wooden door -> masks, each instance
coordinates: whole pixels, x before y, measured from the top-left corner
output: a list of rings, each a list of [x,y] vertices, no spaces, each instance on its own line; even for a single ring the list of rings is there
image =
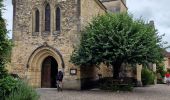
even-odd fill
[[[42,76],[41,80],[42,78],[41,84],[42,88],[51,88],[51,58],[49,57],[47,57],[44,61],[42,65],[42,75],[41,78]]]

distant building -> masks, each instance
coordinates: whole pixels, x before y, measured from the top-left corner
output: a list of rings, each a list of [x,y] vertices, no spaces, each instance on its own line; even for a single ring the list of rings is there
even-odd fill
[[[165,57],[164,58],[165,62],[164,60],[165,69],[168,70],[169,69],[170,71],[170,52],[165,52]]]

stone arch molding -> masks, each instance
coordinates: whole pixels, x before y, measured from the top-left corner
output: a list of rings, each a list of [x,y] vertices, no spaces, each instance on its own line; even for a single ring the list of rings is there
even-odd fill
[[[59,51],[59,50],[53,48],[53,47],[46,45],[42,45],[44,46],[41,46],[34,50],[30,56],[27,63],[27,68],[31,70],[36,70],[41,69],[42,63],[46,57],[51,56],[57,61],[58,65],[58,69],[59,69],[63,70],[65,67],[64,61],[62,56],[60,52]]]

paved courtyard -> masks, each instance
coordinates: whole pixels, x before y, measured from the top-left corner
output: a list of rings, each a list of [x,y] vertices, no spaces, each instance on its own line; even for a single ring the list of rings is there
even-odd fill
[[[77,91],[65,90],[62,92],[57,92],[57,90],[55,89],[37,89],[38,93],[41,95],[41,100],[170,100],[170,86],[168,86],[164,84],[160,84],[158,85],[146,87],[140,87],[136,88],[131,92],[109,92],[97,90],[81,91]]]

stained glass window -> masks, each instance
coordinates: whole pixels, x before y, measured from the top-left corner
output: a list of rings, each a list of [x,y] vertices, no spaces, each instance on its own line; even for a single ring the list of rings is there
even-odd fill
[[[50,5],[48,3],[45,8],[45,31],[50,31]]]
[[[61,27],[60,28],[61,23],[60,25],[61,21],[60,23],[61,19],[61,12],[59,7],[57,7],[56,10],[56,31],[60,31]]]
[[[39,17],[39,12],[38,8],[35,12],[35,32],[39,32],[39,20],[40,22]]]

